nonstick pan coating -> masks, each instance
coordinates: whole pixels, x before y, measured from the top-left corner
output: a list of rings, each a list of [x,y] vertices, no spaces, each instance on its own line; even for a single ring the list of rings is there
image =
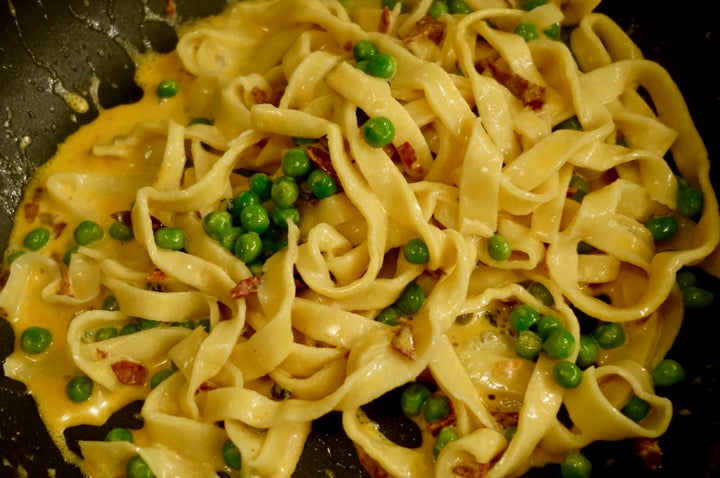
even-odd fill
[[[130,53],[151,50],[166,52],[173,48],[177,39],[173,24],[220,12],[227,3],[223,0],[106,0],[100,1],[6,0],[0,4],[0,251],[5,249],[15,210],[25,186],[38,167],[51,157],[64,138],[97,116],[97,106],[90,101],[88,112],[76,111],[64,95],[68,92],[76,92],[90,100],[96,84],[96,97],[103,108],[136,101],[142,93],[133,81],[134,67]],[[595,444],[586,450],[594,463],[593,477],[720,477],[720,319],[714,309],[688,313],[680,335],[669,355],[685,365],[686,381],[666,392],[676,411],[668,432],[659,440],[664,453],[662,470],[651,472],[644,469],[626,442]],[[686,2],[627,0],[605,0],[598,9],[614,18],[640,46],[647,58],[661,62],[676,79],[708,148],[711,160],[720,156],[720,140],[717,131],[720,108],[720,82],[712,72],[720,55],[719,31],[708,1]],[[30,476],[80,477],[78,470],[64,462],[44,429],[33,400],[22,384],[2,376],[0,380],[0,476],[17,476],[22,469]],[[331,470],[337,477],[367,477],[358,463],[352,445],[343,434],[338,416],[332,414],[316,422],[295,476],[330,476],[324,470]],[[368,407],[367,413],[381,421],[383,428],[401,440],[413,440],[413,429],[398,417],[397,398],[391,394]],[[66,436],[75,449],[79,438],[101,439],[110,427],[138,424],[139,404],[134,404],[114,416],[104,427],[78,427]],[[11,353],[14,338],[10,325],[0,318],[0,359]],[[716,294],[716,304],[720,304],[720,282],[702,274],[699,280]],[[531,472],[531,476],[559,476],[559,470],[553,466]],[[714,184],[720,185],[720,164],[713,171]]]

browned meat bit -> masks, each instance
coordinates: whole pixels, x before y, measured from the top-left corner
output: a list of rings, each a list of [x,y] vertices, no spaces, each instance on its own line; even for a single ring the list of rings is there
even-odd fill
[[[532,83],[521,76],[514,73],[505,66],[496,61],[486,59],[482,59],[476,66],[477,71],[481,73],[487,69],[489,69],[495,79],[504,86],[527,107],[536,110],[541,109],[544,105],[546,100],[545,96],[546,88],[538,84]]]
[[[330,176],[340,187],[341,183],[333,166],[330,154],[327,149],[319,144],[311,144],[306,147],[305,150],[310,160],[321,170]]]
[[[417,156],[413,146],[409,142],[405,142],[400,144],[396,149],[398,156],[404,165],[409,169],[415,173],[422,175],[424,173],[424,169],[421,164],[417,163]]]
[[[37,217],[39,213],[39,204],[35,202],[28,202],[23,205],[23,210],[25,218],[28,223],[32,223]]]
[[[414,360],[417,358],[411,324],[406,322],[399,325],[396,330],[391,342],[391,346],[398,351],[404,356],[410,360]]]
[[[251,92],[252,97],[256,104],[270,104],[274,106],[278,106],[280,97],[264,90],[258,87],[254,87]]]
[[[657,438],[636,437],[631,440],[631,446],[634,454],[639,457],[645,469],[652,471],[656,471],[662,468],[663,464],[663,454]]]
[[[435,45],[439,45],[444,38],[446,26],[443,22],[434,19],[430,16],[426,15],[418,21],[403,39],[407,44],[420,39],[426,38],[433,42]]]
[[[443,428],[455,425],[457,418],[456,414],[451,400],[447,400],[450,407],[450,412],[444,417],[437,420],[434,420],[428,423],[427,429],[433,436],[437,436]]]
[[[166,14],[170,16],[174,16],[176,12],[176,5],[174,0],[166,0],[164,10]]]
[[[385,6],[381,14],[378,27],[378,32],[386,34],[391,31],[392,27],[392,18],[391,11],[389,7]]]
[[[111,367],[117,378],[120,383],[128,385],[143,385],[146,383],[147,375],[147,369],[142,364],[128,360],[121,360],[112,364]]]
[[[358,453],[358,458],[362,466],[371,478],[393,478],[382,466],[379,462],[372,457],[363,449],[359,446],[356,445],[356,449]]]
[[[456,475],[465,478],[480,478],[484,477],[491,467],[490,463],[481,463],[472,461],[458,465],[457,465],[452,468],[452,472]]]
[[[244,298],[248,297],[257,291],[262,280],[262,276],[252,276],[238,282],[236,286],[232,289],[231,294],[231,299],[237,299]]]
[[[516,411],[512,412],[507,412],[499,411],[495,410],[490,413],[500,426],[501,425],[504,429],[517,427],[519,420],[519,412]]]
[[[146,281],[151,283],[155,283],[165,281],[163,280],[167,279],[167,274],[163,271],[159,269],[155,269],[146,276]]]

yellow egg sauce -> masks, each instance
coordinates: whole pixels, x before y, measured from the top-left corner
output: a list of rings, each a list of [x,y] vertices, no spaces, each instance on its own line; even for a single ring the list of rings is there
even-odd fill
[[[121,176],[141,172],[154,162],[148,159],[162,155],[164,145],[161,141],[149,142],[143,156],[130,158],[115,158],[93,154],[93,147],[111,143],[117,137],[127,134],[139,121],[154,122],[171,120],[186,125],[190,119],[183,90],[189,88],[191,77],[183,68],[175,52],[163,55],[147,54],[137,60],[136,82],[145,90],[142,99],[136,103],[101,110],[97,119],[81,128],[60,145],[55,156],[40,169],[29,185],[15,218],[6,256],[25,249],[23,242],[27,233],[39,227],[47,227],[53,232],[50,241],[40,252],[59,261],[72,243],[76,220],[66,220],[49,199],[44,186],[50,176],[64,172],[100,173]],[[28,379],[23,381],[37,403],[39,412],[50,433],[68,461],[77,463],[77,457],[64,446],[63,429],[80,424],[101,425],[121,406],[145,397],[151,386],[120,385],[112,394],[95,385],[91,399],[81,403],[73,403],[66,394],[66,384],[74,376],[80,374],[70,359],[66,338],[69,323],[81,310],[77,307],[53,305],[45,301],[28,302],[18,315],[19,320],[12,324],[15,334],[15,350],[8,360],[5,368],[21,366]],[[32,325],[50,329],[53,338],[50,347],[40,354],[32,355],[23,351],[20,344],[21,332]],[[92,207],[105,222],[99,221],[105,232],[114,220],[111,216],[114,212],[131,209],[125,199],[109,195],[90,198]],[[33,272],[33,279],[26,286],[25,293],[40,298],[49,271],[41,269]],[[179,94],[171,98],[159,98],[155,91],[158,83],[166,79],[177,80],[180,86]],[[111,239],[106,232],[98,247],[126,249],[121,254],[131,254],[133,248],[139,247],[132,241],[125,243]],[[169,364],[148,364],[148,377]],[[141,446],[146,439],[141,431],[133,430],[135,443]],[[102,308],[99,301],[82,307]],[[75,97],[67,99],[75,104]]]

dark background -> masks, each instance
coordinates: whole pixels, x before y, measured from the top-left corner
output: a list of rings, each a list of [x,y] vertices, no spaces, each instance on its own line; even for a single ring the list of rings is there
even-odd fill
[[[0,3],[0,251],[5,249],[13,215],[26,184],[39,165],[51,157],[62,140],[98,115],[89,94],[93,75],[99,79],[98,99],[103,107],[137,100],[142,93],[133,82],[134,66],[129,52],[150,50],[171,51],[176,41],[173,23],[219,12],[226,5],[224,0],[176,0],[177,14],[172,18],[165,15],[165,0],[56,1],[6,0]],[[720,322],[714,309],[689,313],[680,336],[669,356],[682,362],[688,375],[683,383],[667,391],[677,412],[661,443],[664,453],[664,468],[657,472],[644,471],[625,442],[594,445],[587,450],[594,463],[593,477],[720,477],[720,383]],[[617,20],[642,49],[647,58],[658,61],[670,71],[683,92],[700,133],[705,140],[712,161],[720,154],[717,114],[720,109],[720,82],[713,72],[720,55],[717,21],[709,0],[694,2],[625,0],[605,0],[598,9]],[[16,468],[23,467],[30,477],[48,476],[49,468],[60,478],[79,476],[78,471],[63,463],[39,420],[34,403],[22,384],[1,376],[0,381],[0,476],[16,476]],[[317,421],[298,469],[296,476],[324,476],[323,469],[332,469],[339,477],[367,476],[358,465],[351,446],[343,436],[337,414]],[[128,409],[102,428],[88,427],[71,431],[69,441],[74,444],[80,436],[99,439],[113,425],[132,423],[137,406]],[[62,100],[62,91],[76,92],[88,99],[91,107],[87,113],[77,114]],[[0,318],[0,357],[5,358],[12,350],[13,336],[9,324]],[[390,398],[368,408],[375,413],[394,416],[397,400]],[[700,274],[700,284],[714,291],[720,301],[720,285],[716,279]],[[532,472],[532,476],[560,476],[557,467]],[[406,430],[401,422],[393,425],[402,435]]]

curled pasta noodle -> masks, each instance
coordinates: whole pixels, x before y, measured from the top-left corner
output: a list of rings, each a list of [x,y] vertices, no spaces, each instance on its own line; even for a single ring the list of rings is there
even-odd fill
[[[251,0],[231,4],[224,13],[186,28],[168,61],[186,71],[180,96],[152,104],[163,112],[174,100],[184,105],[154,122],[126,120],[125,130],[85,149],[85,154],[106,165],[90,172],[48,168],[38,179],[43,196],[34,203],[55,223],[54,248],[27,252],[12,261],[0,305],[17,332],[31,324],[33,315],[62,317],[51,350],[31,361],[19,347],[4,363],[6,375],[26,382],[37,395],[46,423],[67,458],[89,476],[113,476],[138,455],[156,476],[292,476],[314,420],[336,411],[364,466],[374,476],[519,476],[597,441],[660,436],[668,427],[673,405],[655,390],[650,373],[669,351],[682,323],[683,304],[675,277],[683,267],[702,265],[720,241],[720,215],[710,179],[708,156],[676,85],[662,67],[650,61],[611,19],[593,11],[599,1],[550,1],[527,12],[507,0],[467,0],[471,13],[430,16],[431,0],[407,2],[407,9],[382,7],[377,1]],[[237,250],[209,232],[206,222],[215,211],[231,212],[239,193],[250,189],[252,174],[265,173],[278,184],[286,151],[299,149],[338,186],[335,194],[316,198],[299,177],[298,219],[274,222],[277,244],[262,230],[263,256],[245,263]],[[440,420],[412,415],[422,432],[422,445],[412,449],[381,434],[365,406],[410,384],[426,384],[451,410]],[[522,304],[554,319],[573,341],[563,357],[521,358],[510,316]],[[80,441],[81,458],[65,446],[62,431],[77,423],[104,424],[115,411],[135,400],[145,400],[136,441]],[[580,385],[568,388],[552,377],[559,360],[575,362],[587,328],[604,322],[620,324],[627,338],[622,348],[604,350],[583,370]],[[86,403],[67,403],[74,410],[65,421],[52,417],[41,378],[80,375],[93,379],[95,391]],[[132,239],[107,238],[78,247],[62,261],[60,248],[72,243],[72,225],[86,218],[108,226],[110,216],[132,228]],[[352,48],[365,40],[393,60],[395,69],[385,78],[370,74]],[[365,139],[365,120],[384,117],[395,127],[390,143],[380,148]],[[703,210],[691,218],[677,212],[680,180],[702,193]],[[672,217],[679,229],[673,237],[659,241],[645,224],[653,217]],[[398,303],[409,287],[420,287],[425,302],[408,314]],[[636,422],[621,411],[632,396],[648,404],[648,415]],[[165,247],[156,236],[161,228],[183,231],[182,248]],[[404,245],[417,238],[427,247],[427,262],[410,260]],[[130,325],[140,330],[95,341],[100,330]],[[540,34],[530,41],[515,32],[521,24],[533,24]],[[229,443],[242,455],[241,466],[222,457]],[[20,244],[31,223],[17,223],[11,244]],[[500,236],[511,250],[499,257],[492,244]],[[375,319],[388,310],[401,312],[395,323]],[[442,447],[434,438],[444,430],[456,435]],[[566,44],[551,32],[556,27],[572,32]],[[170,377],[150,386],[150,376],[165,371]],[[102,308],[108,295],[118,303],[115,309]],[[270,213],[282,207],[265,197]],[[533,293],[531,285],[544,289],[545,298]],[[571,118],[578,127],[562,127]]]

